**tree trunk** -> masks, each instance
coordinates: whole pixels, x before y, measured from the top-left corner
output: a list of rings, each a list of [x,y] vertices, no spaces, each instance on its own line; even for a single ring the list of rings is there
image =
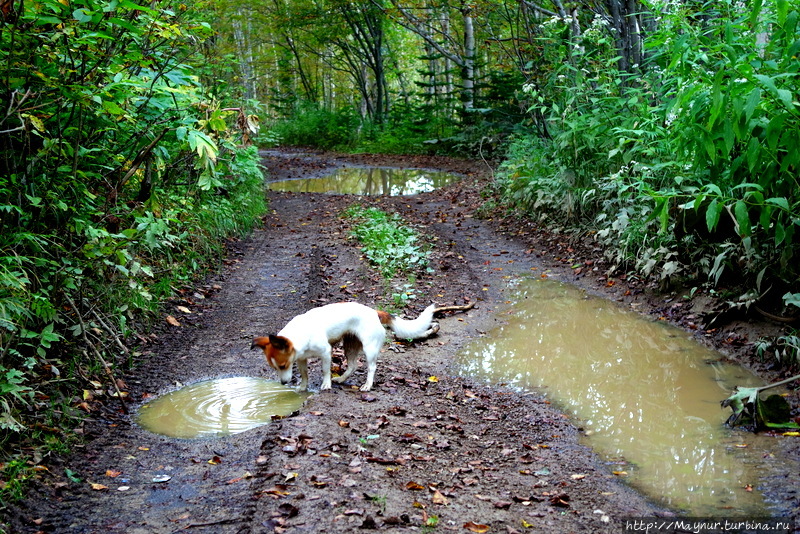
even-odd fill
[[[249,17],[244,17],[247,22],[247,27],[245,28],[240,17],[233,18],[232,23],[234,38],[236,43],[239,67],[242,80],[242,87],[245,100],[256,100],[256,94],[255,79],[253,65],[253,55],[251,46]]]
[[[464,55],[462,68],[463,90],[463,102],[465,111],[470,111],[474,108],[475,90],[475,39],[473,19],[471,15],[471,9],[468,5],[462,9],[464,20]]]

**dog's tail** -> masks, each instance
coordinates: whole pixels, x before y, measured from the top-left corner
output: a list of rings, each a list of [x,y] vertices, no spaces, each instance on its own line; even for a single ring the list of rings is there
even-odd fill
[[[377,311],[379,317],[382,324],[388,325],[398,339],[418,339],[427,337],[439,331],[439,327],[438,323],[433,322],[433,316],[436,306],[432,304],[425,309],[415,320],[409,320],[396,317],[384,311]]]

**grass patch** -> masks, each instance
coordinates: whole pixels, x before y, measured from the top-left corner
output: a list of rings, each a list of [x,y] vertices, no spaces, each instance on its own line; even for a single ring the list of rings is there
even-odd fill
[[[429,247],[414,229],[404,224],[400,215],[385,212],[376,208],[367,208],[355,204],[346,210],[343,215],[354,223],[351,235],[362,244],[362,251],[369,261],[381,274],[385,279],[390,280],[399,275],[412,275],[427,267],[430,253]]]

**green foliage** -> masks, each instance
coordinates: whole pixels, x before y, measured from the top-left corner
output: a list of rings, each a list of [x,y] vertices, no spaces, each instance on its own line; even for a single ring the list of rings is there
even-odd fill
[[[721,402],[722,407],[730,407],[733,412],[726,423],[732,426],[747,425],[754,431],[765,429],[788,429],[795,430],[800,429],[800,424],[790,420],[791,410],[786,400],[780,395],[771,395],[765,398],[760,395],[763,391],[793,382],[800,379],[800,376],[796,376],[767,386],[749,388],[737,387],[733,394]]]
[[[276,122],[270,129],[272,135],[280,139],[283,144],[291,146],[302,146],[329,149],[337,148],[342,149],[347,147],[352,143],[354,134],[359,124],[353,112],[347,109],[336,112],[323,109],[312,103],[306,102],[298,102],[287,118]]]
[[[583,33],[580,47],[572,50],[569,61],[553,67],[549,74],[524,87],[531,116],[545,118],[535,133],[517,137],[499,176],[507,201],[563,227],[592,231],[607,247],[613,262],[664,278],[679,275],[705,277],[711,285],[734,280],[745,283],[741,291],[762,293],[770,284],[777,293],[796,288],[798,244],[794,236],[800,221],[800,187],[797,181],[800,108],[795,96],[800,92],[797,31],[798,13],[785,1],[779,9],[765,9],[760,1],[744,9],[742,4],[704,4],[701,13],[689,4],[662,5],[657,27],[645,36],[649,62],[637,77],[614,70],[615,52],[601,27]],[[557,24],[541,24],[543,37],[552,32],[555,43],[562,28]]]
[[[380,271],[384,278],[390,279],[398,274],[413,273],[425,268],[428,263],[428,253],[427,248],[415,230],[403,224],[400,216],[396,214],[390,214],[375,208],[365,208],[356,204],[343,213],[346,218],[353,220],[355,224],[351,234],[363,245],[362,250],[369,261]]]
[[[68,405],[78,381],[97,372],[105,380],[99,364],[88,356],[94,347],[115,364],[115,356],[105,349],[110,339],[128,337],[158,307],[160,299],[216,263],[226,238],[248,232],[266,207],[257,149],[245,146],[252,118],[241,108],[227,106],[204,90],[193,63],[203,63],[196,46],[212,36],[211,28],[183,3],[163,2],[149,7],[126,1],[87,0],[76,4],[51,0],[17,5],[19,11],[1,20],[0,89],[8,99],[0,115],[0,309],[0,441],[34,438],[28,430],[46,416],[49,401]]]

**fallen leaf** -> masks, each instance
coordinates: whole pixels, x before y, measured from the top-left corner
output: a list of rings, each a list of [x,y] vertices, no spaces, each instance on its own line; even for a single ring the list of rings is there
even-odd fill
[[[629,474],[625,471],[612,471],[612,475],[613,474],[617,476],[626,476]]]
[[[406,485],[406,489],[408,490],[412,490],[416,491],[425,489],[425,487],[413,481],[409,481]]]
[[[782,433],[782,436],[793,437],[800,437],[800,432],[796,431],[789,431],[791,432],[786,432]]]
[[[96,491],[107,490],[108,486],[102,484],[96,483],[90,483],[92,490]]]
[[[181,326],[179,321],[171,315],[167,315],[166,318],[166,322],[171,325],[177,327]]]
[[[105,474],[106,476],[111,478],[115,478],[121,475],[123,473],[120,471],[108,469]]]
[[[488,532],[490,528],[488,525],[480,524],[475,523],[470,521],[464,524],[464,528],[470,531],[475,533],[482,534]]]
[[[186,314],[190,314],[192,313],[191,310],[184,306],[177,306],[176,309],[181,312]]]
[[[212,465],[217,465],[221,463],[222,461],[222,459],[218,456],[215,455],[215,456],[208,460],[208,463]]]
[[[574,480],[580,480],[586,477],[586,475],[584,474],[574,474],[570,477]]]
[[[448,501],[444,495],[438,490],[434,490],[433,493],[432,497],[432,501],[434,504],[443,505],[447,505]]]
[[[438,383],[439,382],[439,378],[435,376],[432,376],[428,377],[428,382],[434,383]]]

